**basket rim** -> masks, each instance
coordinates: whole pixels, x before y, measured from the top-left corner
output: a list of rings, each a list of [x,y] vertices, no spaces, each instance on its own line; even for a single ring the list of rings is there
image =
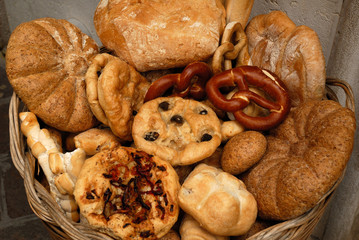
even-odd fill
[[[35,159],[29,150],[26,151],[26,145],[20,126],[18,114],[21,101],[14,91],[10,101],[9,110],[9,122],[10,152],[13,164],[23,179],[28,202],[33,211],[44,223],[47,229],[55,239],[72,239],[76,240],[97,239],[113,240],[113,238],[101,233],[82,223],[75,223],[67,219],[58,205],[46,189],[35,177]],[[309,237],[323,214],[336,189],[342,180],[345,174],[345,169],[341,176],[328,192],[321,199],[312,209],[298,217],[287,221],[283,221],[273,225],[247,238],[248,240],[271,239],[303,239]],[[333,78],[327,78],[326,95],[328,98],[339,102],[337,97],[331,86],[339,87],[344,90],[346,97],[345,106],[354,112],[355,108],[354,95],[351,86],[345,81]]]

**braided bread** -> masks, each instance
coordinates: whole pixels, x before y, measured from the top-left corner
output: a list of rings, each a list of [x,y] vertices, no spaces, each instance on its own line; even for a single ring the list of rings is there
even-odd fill
[[[47,129],[41,129],[36,117],[34,113],[28,112],[21,112],[19,115],[21,122],[21,131],[27,138],[27,143],[30,148],[33,155],[37,158],[49,184],[51,194],[55,200],[64,211],[67,216],[74,221],[79,221],[78,207],[73,196],[74,187],[79,173],[86,157],[86,153],[81,149],[76,149],[72,152],[63,154],[59,150],[55,142]]]

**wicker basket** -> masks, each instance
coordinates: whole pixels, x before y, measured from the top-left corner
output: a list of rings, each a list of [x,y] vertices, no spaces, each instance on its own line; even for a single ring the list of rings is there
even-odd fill
[[[44,223],[52,238],[57,240],[66,239],[73,239],[84,240],[91,239],[112,240],[113,238],[98,232],[80,223],[75,223],[68,220],[64,215],[57,204],[53,199],[43,183],[41,185],[41,178],[39,169],[36,160],[31,154],[27,147],[20,129],[18,113],[26,109],[14,92],[10,102],[9,113],[10,149],[13,163],[24,180],[24,184],[29,204],[33,211]],[[300,240],[307,239],[320,219],[334,192],[344,176],[344,172],[341,177],[332,188],[318,203],[314,208],[301,216],[294,219],[276,224],[257,233],[249,238],[251,240],[259,240],[266,239],[270,240],[281,239],[296,239]],[[346,97],[346,106],[354,111],[354,96],[350,85],[343,81],[329,78],[327,81],[327,98],[338,101],[337,95],[330,86],[336,86],[344,90]]]

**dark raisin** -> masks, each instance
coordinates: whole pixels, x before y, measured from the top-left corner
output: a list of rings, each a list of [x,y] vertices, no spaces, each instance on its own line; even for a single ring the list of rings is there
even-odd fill
[[[152,235],[150,231],[148,230],[146,231],[144,231],[140,233],[140,237],[145,238],[147,238],[151,236]]]
[[[127,223],[123,225],[123,228],[125,228],[131,224],[129,223]]]
[[[133,110],[132,113],[133,116],[136,116],[138,112],[135,110]]]
[[[159,106],[162,110],[167,111],[169,108],[169,103],[165,101],[163,103],[162,101],[159,105]]]
[[[148,141],[154,141],[159,137],[159,133],[157,132],[149,132],[145,135],[144,139]]]
[[[157,168],[161,171],[166,171],[166,168],[163,166],[157,166]]]
[[[183,124],[184,121],[182,116],[178,115],[174,115],[171,119],[171,122],[174,122],[178,124]]]
[[[106,178],[112,178],[112,175],[110,174],[103,173],[103,176]]]
[[[202,110],[198,113],[201,115],[207,115],[208,114],[207,110]]]
[[[100,77],[101,73],[101,71],[97,71],[97,76]]]
[[[213,137],[209,134],[205,133],[205,135],[204,133],[201,139],[201,142],[208,141],[210,141],[212,138]]]
[[[88,200],[94,199],[94,196],[89,192],[87,192],[86,195],[86,199],[90,199]]]

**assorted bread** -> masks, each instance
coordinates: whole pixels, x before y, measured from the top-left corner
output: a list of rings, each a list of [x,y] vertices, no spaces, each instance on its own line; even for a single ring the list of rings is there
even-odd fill
[[[264,220],[284,221],[298,217],[314,207],[334,185],[342,175],[352,152],[356,125],[354,112],[336,102],[324,99],[325,79],[325,63],[318,37],[313,30],[305,26],[296,26],[285,13],[278,11],[256,16],[247,24],[253,1],[209,0],[159,1],[100,0],[93,18],[98,37],[110,53],[100,53],[96,43],[68,21],[49,18],[38,19],[19,25],[11,35],[6,56],[6,72],[15,92],[28,108],[28,112],[20,112],[21,130],[33,155],[38,161],[49,185],[49,191],[61,209],[71,220],[117,239],[211,239],[216,240],[243,239],[268,226]],[[66,143],[62,144],[62,136],[66,136]]]

